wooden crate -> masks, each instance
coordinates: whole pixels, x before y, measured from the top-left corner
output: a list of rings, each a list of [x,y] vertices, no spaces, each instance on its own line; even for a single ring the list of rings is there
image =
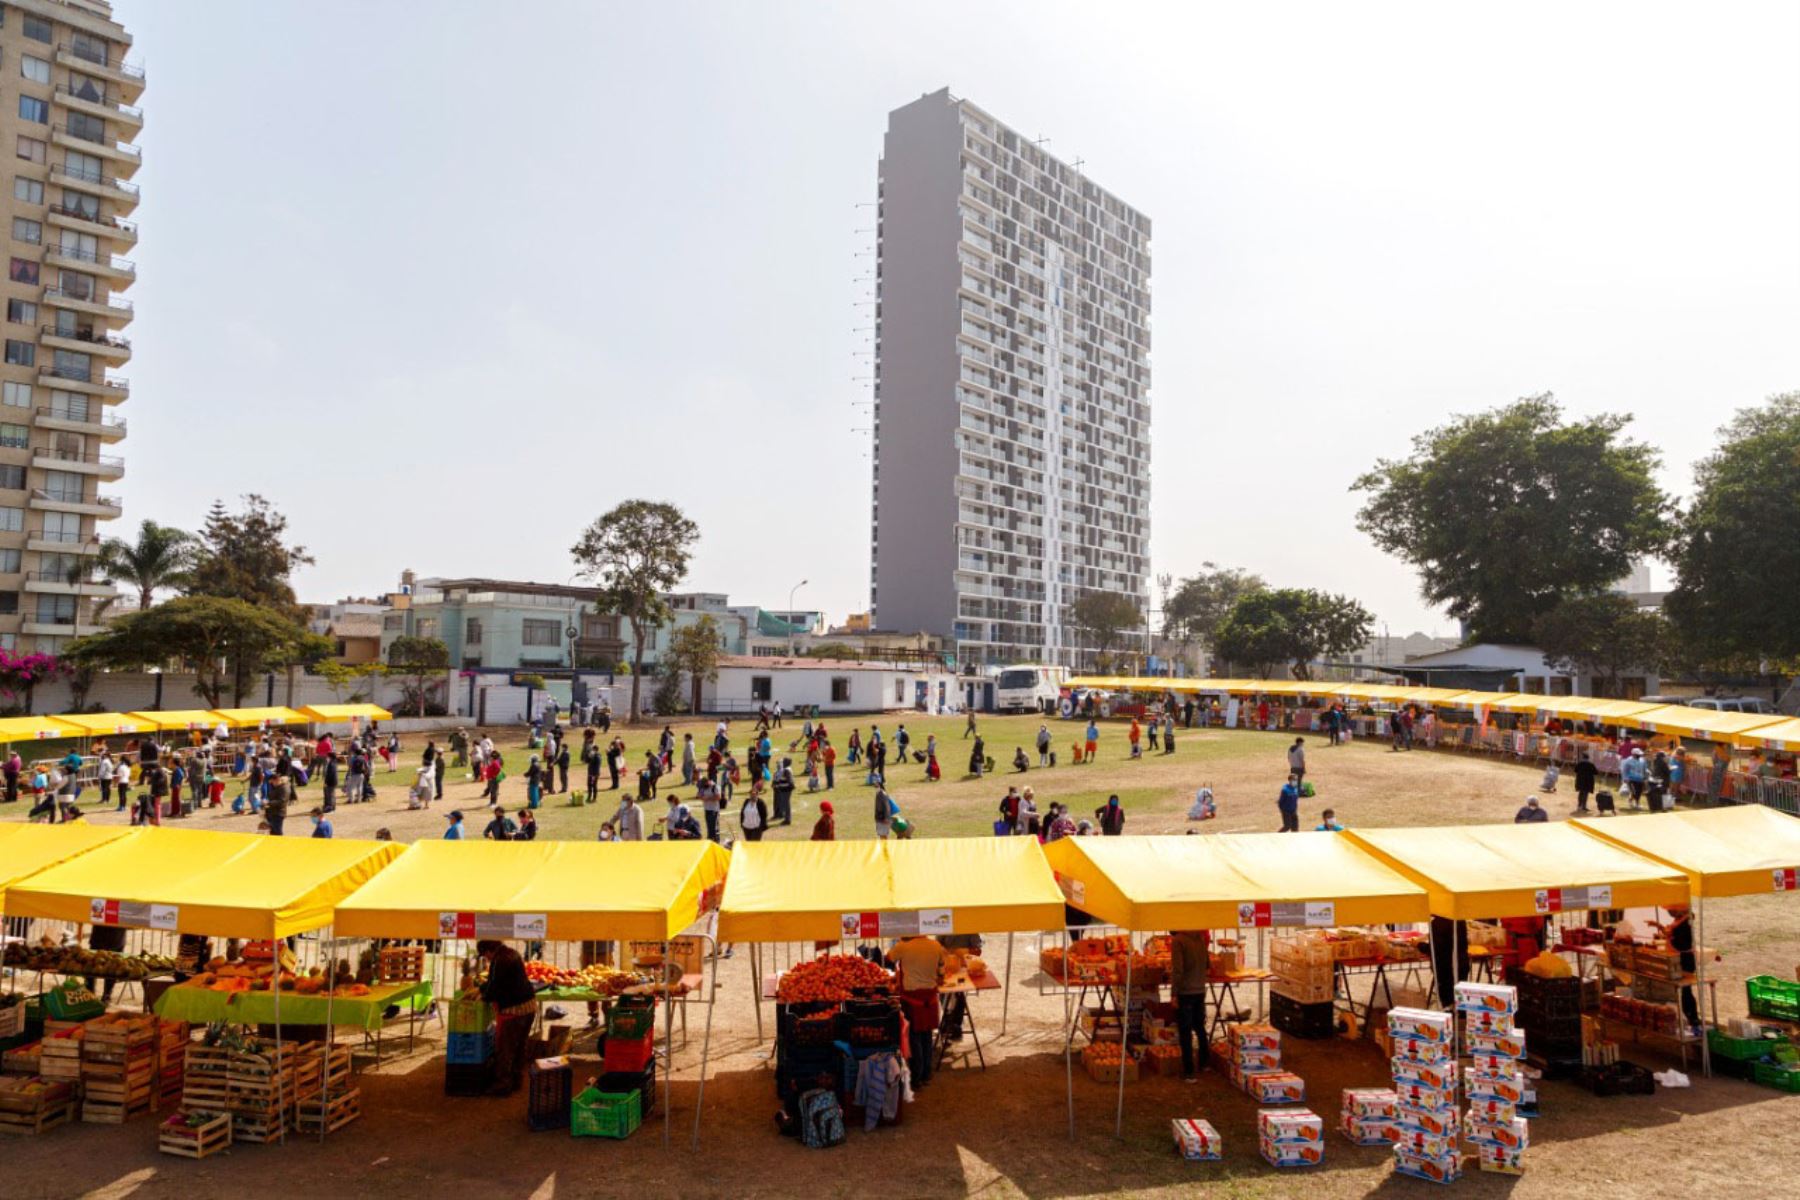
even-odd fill
[[[194,1159],[203,1159],[231,1146],[233,1142],[233,1117],[228,1113],[220,1113],[195,1128],[174,1127],[164,1124],[159,1133],[158,1150],[163,1153]]]
[[[232,1117],[233,1142],[267,1145],[281,1140],[286,1124],[285,1117],[252,1115],[234,1113]]]
[[[0,1093],[0,1134],[30,1137],[74,1120],[78,1101],[76,1087],[65,1083],[51,1083],[46,1089],[33,1095],[24,1095],[14,1092]]]
[[[301,1049],[296,1068],[296,1093],[302,1097],[327,1087],[333,1094],[348,1089],[351,1072],[350,1047],[327,1043],[308,1043]]]
[[[0,1057],[0,1071],[13,1075],[38,1075],[41,1062],[41,1041],[26,1044],[6,1051]]]
[[[46,1037],[41,1045],[38,1073],[46,1078],[53,1079],[75,1080],[81,1078],[81,1040],[75,1036],[67,1034],[56,1037]]]
[[[84,1054],[89,1056],[111,1054],[123,1057],[134,1049],[151,1046],[157,1039],[157,1020],[152,1014],[139,1017],[114,1017],[100,1018],[86,1023],[83,1036]]]
[[[81,1112],[81,1121],[90,1123],[122,1124],[133,1116],[149,1112],[151,1100],[149,1091],[146,1087],[141,1090],[120,1095],[84,1095]]]
[[[425,949],[421,947],[389,947],[381,950],[378,956],[374,981],[385,984],[418,982],[423,979],[425,962]]]
[[[342,1092],[332,1092],[327,1099],[325,1092],[316,1092],[300,1100],[296,1108],[295,1129],[304,1132],[319,1133],[322,1124],[325,1133],[335,1132],[360,1116],[361,1096],[360,1088],[350,1088]]]

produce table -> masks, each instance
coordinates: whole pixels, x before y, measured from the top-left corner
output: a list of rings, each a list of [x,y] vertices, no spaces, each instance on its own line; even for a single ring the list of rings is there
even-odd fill
[[[1259,1018],[1267,1013],[1267,985],[1276,978],[1273,972],[1264,968],[1246,967],[1219,973],[1209,973],[1207,981],[1211,1014],[1206,1040],[1209,1045],[1225,1036],[1225,1026],[1235,1020],[1235,1014],[1242,1011],[1236,989],[1241,984],[1256,989],[1258,1001],[1257,1014]]]
[[[433,1003],[433,988],[429,981],[373,986],[367,995],[352,997],[282,992],[280,998],[281,1023],[296,1025],[325,1025],[329,1014],[331,1025],[354,1027],[377,1033],[383,1028],[385,1010],[392,1005],[413,1012],[423,1011]],[[222,992],[188,983],[168,988],[154,1005],[158,1016],[193,1023],[232,1022],[250,1024],[273,1024],[276,1010],[274,993],[268,991]]]
[[[1001,990],[1002,981],[985,967],[979,971],[967,971],[939,986],[941,1015],[935,1043],[936,1066],[940,1068],[954,1045],[954,1040],[947,1035],[953,1024],[960,1023],[973,1041],[974,1053],[981,1067],[985,1072],[986,1064],[973,1012],[968,1003],[969,996],[981,991]]]

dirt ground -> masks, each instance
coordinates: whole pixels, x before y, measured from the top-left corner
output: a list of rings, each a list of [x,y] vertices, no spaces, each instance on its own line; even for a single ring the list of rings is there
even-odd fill
[[[123,1127],[79,1124],[7,1147],[8,1195],[181,1197],[207,1191],[529,1197],[627,1195],[660,1189],[692,1196],[1176,1196],[1199,1187],[1223,1197],[1346,1197],[1428,1193],[1432,1185],[1392,1175],[1389,1154],[1327,1133],[1327,1164],[1307,1172],[1277,1172],[1256,1156],[1254,1103],[1209,1071],[1197,1085],[1153,1076],[1126,1086],[1123,1138],[1114,1136],[1115,1091],[1075,1073],[1076,1136],[1070,1140],[1062,1047],[1064,998],[1041,990],[1035,934],[1014,939],[1011,1002],[992,992],[973,1001],[988,1065],[952,1063],[922,1090],[898,1127],[852,1133],[845,1147],[816,1153],[775,1134],[773,1070],[757,1031],[747,949],[721,962],[699,1149],[692,1149],[705,1007],[693,1005],[685,1044],[677,1027],[668,1146],[664,1145],[663,1105],[629,1141],[613,1142],[526,1131],[523,1099],[461,1099],[442,1096],[441,1028],[430,1024],[415,1054],[361,1067],[365,1116],[325,1142],[239,1148],[200,1163],[157,1155],[154,1122],[140,1118]],[[1465,1195],[1660,1197],[1693,1193],[1726,1180],[1741,1194],[1787,1194],[1800,1159],[1787,1134],[1800,1114],[1800,1099],[1734,1080],[1698,1078],[1692,1088],[1601,1100],[1568,1082],[1545,1082],[1524,1177],[1469,1175],[1455,1189]],[[1207,832],[1273,828],[1288,736],[1245,732],[1182,733],[1174,755],[1129,762],[1121,726],[1106,726],[1099,764],[1028,772],[1041,809],[1052,798],[1089,811],[1117,791],[1129,811],[1128,832],[1179,833],[1195,786],[1211,784],[1222,810]],[[1309,736],[1309,773],[1320,793],[1302,807],[1306,828],[1328,804],[1347,825],[1505,822],[1539,780],[1536,768],[1480,758],[1357,745],[1336,750]],[[1800,910],[1772,895],[1709,905],[1705,940],[1722,950],[1720,1012],[1743,1012],[1742,977],[1763,972],[1791,977],[1800,956]],[[929,786],[915,766],[889,772],[904,808],[925,836],[983,834],[1010,777],[962,780],[961,720],[906,722],[917,740],[937,732],[947,779]],[[1386,1066],[1371,1042],[1284,1040],[1284,1060],[1307,1080],[1309,1105],[1334,1127],[1341,1087],[1383,1084]],[[442,811],[405,812],[396,774],[373,805],[338,810],[338,836],[367,835],[384,825],[399,839],[442,835]],[[1168,1120],[1202,1115],[1222,1131],[1226,1162],[1187,1165],[1172,1152]],[[604,793],[594,807],[549,796],[540,812],[545,837],[589,837],[617,804]],[[833,793],[840,837],[870,835],[869,788],[846,766]],[[1003,762],[1037,729],[1035,719],[983,719],[990,754]],[[485,818],[472,785],[452,775],[444,807],[461,806],[476,837]],[[771,835],[806,837],[818,797],[796,796],[795,825]],[[522,759],[509,750],[504,800],[523,799]],[[200,816],[195,825],[247,829],[247,818]],[[1006,938],[989,938],[985,957],[998,969],[1006,957]],[[1656,1070],[1672,1064],[1660,1052],[1627,1051]],[[1074,725],[1052,723],[1064,760]],[[1553,817],[1566,816],[1571,797],[1547,798]],[[654,734],[626,733],[639,758]],[[414,763],[424,741],[411,738],[404,757]],[[686,726],[709,738],[712,723]]]

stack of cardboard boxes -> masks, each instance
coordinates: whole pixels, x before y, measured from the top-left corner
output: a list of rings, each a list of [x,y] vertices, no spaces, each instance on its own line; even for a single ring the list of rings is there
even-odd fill
[[[1462,1020],[1470,1064],[1464,1072],[1468,1109],[1463,1125],[1465,1140],[1482,1170],[1510,1174],[1522,1174],[1524,1151],[1528,1143],[1528,1120],[1518,1115],[1518,1107],[1525,1103],[1530,1086],[1522,1060],[1525,1052],[1524,1035],[1513,1026],[1517,1011],[1517,990],[1511,986],[1460,982],[1455,989],[1457,1010]]]
[[[1305,1098],[1305,1085],[1301,1078],[1281,1068],[1281,1033],[1272,1026],[1259,1023],[1234,1023],[1227,1025],[1227,1039],[1213,1047],[1213,1052],[1225,1066],[1232,1083],[1261,1104],[1273,1105],[1302,1103]]]
[[[1391,1065],[1396,1097],[1395,1171],[1445,1184],[1461,1176],[1461,1161],[1457,1138],[1459,1125],[1456,1082],[1455,1023],[1453,1014],[1412,1008],[1394,1008],[1387,1016],[1392,1046]]]
[[[1354,1145],[1392,1145],[1398,1138],[1398,1095],[1393,1089],[1347,1088],[1342,1091],[1341,1130]]]

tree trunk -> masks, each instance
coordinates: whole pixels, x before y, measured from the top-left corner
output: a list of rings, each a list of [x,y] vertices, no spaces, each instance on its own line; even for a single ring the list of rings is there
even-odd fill
[[[691,674],[691,712],[696,715],[700,713],[701,699],[701,675],[697,672]]]
[[[639,719],[640,707],[639,698],[643,667],[644,637],[637,622],[634,620],[634,656],[631,695],[631,708],[627,718],[627,724],[635,724]]]
[[[415,681],[418,697],[418,715],[421,719],[426,716],[426,707],[425,680],[423,675],[415,676]]]
[[[140,611],[147,610],[152,607],[153,589],[146,587],[140,588]]]

